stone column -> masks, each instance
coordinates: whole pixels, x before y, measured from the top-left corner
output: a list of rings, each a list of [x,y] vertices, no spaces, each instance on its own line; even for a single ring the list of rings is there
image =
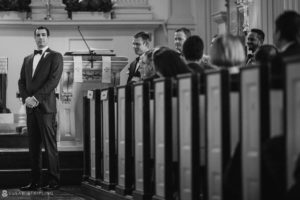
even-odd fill
[[[227,12],[225,11],[221,11],[219,12],[213,13],[212,16],[214,22],[218,24],[218,34],[223,34],[227,32],[227,30],[225,29],[227,29],[226,25],[227,21]]]
[[[181,27],[185,27],[190,29],[193,33],[195,29],[195,23],[194,18],[192,15],[192,13],[191,0],[170,0],[170,16],[168,20],[167,21],[167,26],[166,24],[168,39],[168,46],[172,48],[173,46],[175,49],[174,44],[174,34],[175,30]]]

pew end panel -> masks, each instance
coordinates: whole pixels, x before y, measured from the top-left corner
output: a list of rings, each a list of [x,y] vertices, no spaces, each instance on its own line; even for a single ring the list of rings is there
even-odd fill
[[[133,88],[134,94],[133,100],[134,102],[134,117],[133,126],[135,141],[135,189],[133,192],[133,199],[138,200],[148,200],[152,199],[154,186],[153,178],[154,174],[154,160],[150,153],[154,150],[153,136],[153,132],[151,131],[153,123],[150,121],[153,121],[153,116],[151,115],[153,107],[150,106],[150,101],[151,97],[150,90],[151,87],[150,82],[145,82],[134,84]]]
[[[173,140],[172,135],[172,90],[173,92],[172,83],[173,79],[166,78],[162,78],[154,81],[154,86],[155,90],[154,97],[154,112],[155,120],[154,118],[155,144],[155,189],[154,193],[153,200],[173,199],[174,189],[174,180],[173,161],[172,144]]]
[[[90,176],[90,136],[90,102],[87,96],[84,96],[83,99],[83,112],[84,116],[83,125],[84,133],[83,137],[84,151],[84,162],[83,177],[83,181],[88,181],[88,179]]]
[[[261,199],[265,199],[264,197],[267,185],[265,175],[262,171],[262,158],[263,144],[267,141],[270,136],[270,129],[269,88],[270,88],[269,81],[269,72],[267,67],[263,65],[254,65],[241,68],[241,132],[241,136],[242,176],[242,197],[244,200]]]
[[[111,87],[106,89],[101,90],[101,112],[100,116],[101,130],[101,134],[103,138],[102,140],[103,156],[103,179],[101,185],[104,189],[109,190],[114,189],[117,181],[117,161],[115,141],[115,115],[114,117],[115,109],[115,103],[114,88]]]
[[[195,74],[185,74],[177,76],[178,82],[178,121],[179,129],[178,127],[179,137],[179,191],[180,199],[191,200],[199,200],[202,191],[201,187],[202,181],[201,181],[203,177],[200,177],[200,144],[199,121],[199,77]]]
[[[118,176],[117,181],[116,192],[121,195],[126,195],[131,194],[133,189],[134,174],[135,168],[134,168],[133,145],[132,118],[132,97],[131,86],[128,85],[124,86],[120,86],[116,88],[117,90],[117,131],[116,129],[117,135],[117,152]]]
[[[100,121],[101,109],[101,91],[100,89],[96,89],[94,92],[95,104],[95,139],[96,145],[95,143],[96,153],[96,185],[101,185],[101,180],[103,180],[103,151],[101,143],[103,138],[101,134],[101,125]]]
[[[92,90],[88,91],[88,97],[90,102],[90,106],[89,110],[90,110],[89,114],[90,114],[89,120],[90,126],[90,136],[89,141],[90,139],[90,172],[89,183],[95,185],[96,183],[96,129],[96,115],[95,117],[96,112],[95,105],[96,107],[95,95],[95,91],[90,91]]]
[[[284,128],[286,136],[286,155],[287,183],[287,190],[290,190],[292,186],[296,183],[295,176],[295,172],[300,170],[296,167],[299,167],[300,151],[300,106],[300,56],[299,55],[291,57],[285,59],[286,67],[285,65],[284,80],[285,85],[284,94]]]
[[[221,69],[217,70],[210,71],[206,73],[206,98],[207,128],[206,132],[207,142],[207,177],[208,181],[207,186],[207,193],[208,199],[213,199],[217,198],[221,200],[224,195],[224,187],[223,185],[225,168],[229,161],[230,157],[230,112],[229,114],[230,109],[229,88],[230,88],[229,77],[229,71],[225,69]]]

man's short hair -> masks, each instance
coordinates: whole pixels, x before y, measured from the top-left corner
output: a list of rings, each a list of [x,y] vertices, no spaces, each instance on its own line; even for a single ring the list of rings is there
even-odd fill
[[[134,35],[134,38],[142,38],[143,41],[151,42],[151,34],[147,32],[142,32],[144,31],[140,32],[139,32]]]
[[[249,31],[251,32],[256,33],[258,37],[262,44],[264,42],[265,36],[264,32],[260,29],[254,28]]]
[[[300,42],[299,39],[300,41],[300,17],[299,13],[298,13],[294,11],[286,11],[280,15],[279,16],[276,20],[275,22],[276,28],[276,32],[279,31],[280,33],[280,39],[284,39],[288,41],[295,41]]]
[[[175,32],[182,32],[186,35],[186,39],[187,38],[191,36],[191,32],[188,28],[182,27],[177,29],[176,28]]]
[[[186,41],[184,42],[183,47],[183,48],[182,52],[187,61],[188,60],[191,61],[199,60],[201,59],[203,55],[203,51],[204,47],[203,41],[198,35],[195,35],[188,37]]]
[[[47,36],[50,36],[50,32],[48,28],[43,26],[40,26],[34,30],[34,35],[35,37],[36,33],[37,30],[41,30],[45,29],[47,33]]]

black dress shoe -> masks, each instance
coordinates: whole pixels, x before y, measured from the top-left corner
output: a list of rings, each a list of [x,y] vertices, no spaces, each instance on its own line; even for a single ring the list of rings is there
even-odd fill
[[[41,189],[44,191],[50,191],[57,190],[61,187],[60,186],[59,184],[50,184],[45,186]]]
[[[32,183],[28,185],[20,188],[21,191],[40,191],[42,189],[40,184],[39,184]]]

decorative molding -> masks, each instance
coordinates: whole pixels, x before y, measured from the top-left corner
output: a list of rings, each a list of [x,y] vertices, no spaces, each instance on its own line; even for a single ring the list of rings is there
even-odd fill
[[[129,7],[127,6],[131,7],[145,5],[149,5],[148,2],[148,0],[116,0],[115,3],[118,6],[125,6]]]
[[[97,20],[110,20],[111,18],[111,13],[109,12],[105,13],[101,12],[89,11],[75,11],[77,12],[72,12],[72,20],[86,20],[90,21]]]
[[[10,20],[0,20],[0,27],[6,27],[19,29],[17,28],[25,28],[27,27],[31,29],[32,29],[33,25],[34,27],[42,25],[52,27],[75,27],[79,26],[86,27],[90,27],[96,29],[101,28],[124,29],[124,28],[129,29],[139,29],[143,26],[143,29],[155,29],[164,24],[166,22],[162,20],[100,20],[96,21],[76,20],[61,20],[57,21],[35,20],[27,20],[23,21],[19,20],[14,21]]]

